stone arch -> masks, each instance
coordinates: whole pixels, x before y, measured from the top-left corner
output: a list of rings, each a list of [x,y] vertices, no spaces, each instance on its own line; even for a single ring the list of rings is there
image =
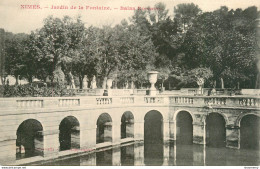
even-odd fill
[[[98,118],[96,123],[97,127],[96,134],[96,143],[111,142],[112,142],[112,120],[111,116],[107,113],[104,113],[100,114]]]
[[[125,111],[121,117],[121,139],[123,138],[127,138],[129,137],[133,138],[134,136],[134,116],[132,112],[130,111]]]
[[[226,128],[228,121],[227,117],[223,114],[218,112],[211,112],[203,119],[205,120],[204,123],[206,127],[206,144],[207,144],[214,147],[222,147],[226,146]]]
[[[164,138],[163,133],[163,116],[159,111],[155,110],[151,110],[147,112],[144,117],[144,163],[147,165],[155,165],[150,163],[156,161],[157,161],[157,165],[162,165],[163,163],[163,136]]]
[[[184,110],[178,110],[174,115],[174,123],[175,127],[174,135],[175,133],[176,142],[179,144],[193,144],[193,128],[194,118],[192,113],[188,111]]]
[[[213,113],[215,113],[221,115],[225,121],[225,125],[226,127],[229,123],[229,120],[227,116],[224,114],[220,112],[214,112],[216,111],[212,112],[209,112],[205,118],[204,117],[205,126],[206,124],[206,120],[207,116],[208,116]]]
[[[247,113],[241,113],[237,118],[235,121],[235,126],[236,126],[240,127],[240,123],[243,117],[249,115],[254,115],[258,117],[260,117],[260,114],[259,114],[255,112],[251,112]]]
[[[173,121],[176,122],[176,118],[179,112],[188,112],[191,116],[194,123],[195,118],[194,114],[190,111],[185,109],[181,109],[179,110],[178,110],[174,112]]]
[[[260,122],[260,116],[254,113],[248,113],[241,115],[238,122],[239,124],[239,147],[242,149],[250,149],[259,150],[260,142],[260,136],[259,132]]]
[[[80,124],[78,120],[75,116],[68,116],[64,118],[61,121],[59,127],[59,133],[60,151],[61,151],[80,148]]]
[[[16,158],[18,159],[32,157],[36,156],[43,155],[44,144],[42,131],[43,133],[43,128],[42,123],[35,119],[27,119],[22,122],[17,129],[16,136],[17,134],[16,145]]]
[[[147,112],[144,117],[144,141],[147,142],[161,142],[163,139],[163,116],[159,111],[155,110],[151,110]]]

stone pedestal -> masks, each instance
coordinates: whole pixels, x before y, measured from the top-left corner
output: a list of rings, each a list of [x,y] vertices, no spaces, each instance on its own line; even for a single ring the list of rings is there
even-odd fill
[[[92,154],[87,155],[89,156],[81,156],[80,159],[80,166],[96,166],[96,153],[92,153]]]
[[[231,125],[227,125],[229,126],[226,126],[226,147],[239,149],[240,148],[239,141],[239,130],[240,130],[238,126]]]
[[[134,140],[139,141],[144,141],[144,121],[135,121],[134,128],[135,126],[134,133]]]
[[[57,155],[59,151],[60,146],[59,139],[59,130],[55,130],[57,131],[46,131],[42,133],[43,135],[44,146],[43,153],[44,157],[57,157]]]

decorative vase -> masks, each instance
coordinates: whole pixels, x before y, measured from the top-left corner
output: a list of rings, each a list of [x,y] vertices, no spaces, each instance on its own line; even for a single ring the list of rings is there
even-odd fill
[[[151,85],[150,89],[149,90],[149,95],[151,96],[155,96],[156,95],[156,91],[155,84],[157,81],[157,76],[159,72],[155,71],[149,71],[148,74],[148,78]]]

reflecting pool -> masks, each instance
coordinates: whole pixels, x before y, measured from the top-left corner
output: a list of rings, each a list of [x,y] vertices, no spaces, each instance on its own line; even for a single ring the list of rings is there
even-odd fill
[[[133,143],[112,148],[101,149],[89,154],[71,157],[66,157],[49,161],[45,161],[32,164],[32,165],[55,166],[145,166],[213,166],[257,166],[260,164],[259,155],[259,151],[251,149],[232,149],[224,147],[219,147],[217,148],[194,144],[188,145],[183,145],[174,143],[169,143],[162,144],[158,143]]]

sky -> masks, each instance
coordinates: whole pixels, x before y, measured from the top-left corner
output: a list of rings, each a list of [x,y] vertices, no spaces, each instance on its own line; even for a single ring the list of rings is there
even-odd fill
[[[6,32],[7,31],[15,33],[29,33],[43,26],[43,19],[50,15],[61,18],[65,15],[70,15],[73,19],[80,15],[82,19],[86,26],[91,26],[114,25],[118,23],[125,18],[127,19],[133,15],[134,11],[132,10],[120,10],[120,6],[127,7],[146,7],[148,6],[153,7],[155,3],[161,2],[165,3],[167,8],[169,9],[169,14],[173,16],[173,9],[177,4],[184,3],[193,3],[199,6],[202,11],[212,11],[217,9],[222,6],[226,6],[230,9],[235,9],[240,8],[244,9],[250,6],[256,6],[260,10],[260,0],[0,0],[0,28],[4,28]],[[87,10],[85,6],[94,7],[110,7],[112,10]],[[21,6],[24,5],[39,5],[40,9],[22,9]],[[61,6],[61,5],[69,7],[69,9],[50,9],[54,6]],[[76,6],[77,9],[70,9],[71,6]],[[78,9],[79,4],[84,9]]]

